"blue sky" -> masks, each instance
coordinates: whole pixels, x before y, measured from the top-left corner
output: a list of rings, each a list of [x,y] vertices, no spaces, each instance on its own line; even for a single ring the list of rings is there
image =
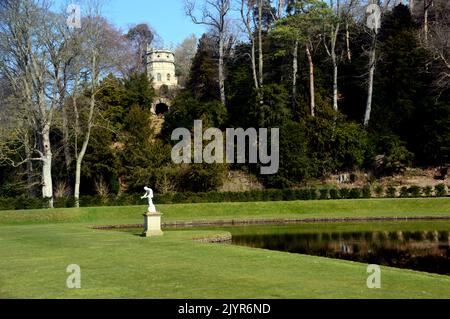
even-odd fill
[[[205,27],[193,24],[189,17],[185,16],[182,0],[106,0],[103,12],[106,17],[117,26],[126,31],[130,25],[147,22],[157,32],[164,42],[165,47],[175,46],[188,36],[194,33],[199,37],[206,30]],[[66,3],[68,0],[56,0],[55,3]],[[73,1],[76,3],[79,1]]]
[[[157,32],[163,40],[166,47],[180,43],[186,37],[193,33],[199,36],[205,31],[205,27],[193,24],[189,17],[185,16],[182,0],[109,0],[105,7],[105,15],[111,19],[116,25],[127,30],[129,25],[145,22],[149,23]]]

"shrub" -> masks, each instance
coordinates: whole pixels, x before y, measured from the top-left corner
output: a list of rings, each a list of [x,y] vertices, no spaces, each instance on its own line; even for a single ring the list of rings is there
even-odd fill
[[[310,198],[312,200],[316,200],[317,198],[317,190],[315,188],[311,188],[310,190],[309,188]]]
[[[404,186],[402,188],[401,186],[400,193],[400,197],[403,198],[409,197],[409,192],[408,187]]]
[[[431,186],[427,186],[423,188],[423,192],[426,197],[431,197],[433,192],[433,188]]]
[[[309,196],[305,195],[304,189],[295,189],[294,191],[294,195],[297,201],[298,200],[304,200],[308,199],[307,197]]]
[[[285,189],[281,192],[283,192],[283,200],[287,201],[291,201],[296,200],[296,198],[294,190],[290,189]]]
[[[249,191],[251,197],[253,201],[261,201],[263,198],[263,192],[259,190],[253,190]],[[295,197],[295,191],[294,193],[294,199]]]
[[[435,195],[438,197],[443,197],[447,196],[447,190],[445,184],[442,183],[435,186]]]
[[[345,199],[351,198],[350,197],[350,190],[347,188],[343,188],[339,190],[339,194],[340,198]]]
[[[406,143],[397,136],[392,134],[388,134],[379,137],[377,142],[379,155],[375,159],[375,170],[378,175],[391,175],[403,172],[408,165],[410,165],[413,155],[411,152],[409,152],[405,145]]]
[[[377,197],[382,197],[384,193],[384,189],[383,186],[379,185],[377,187],[376,185],[375,192],[377,195]]]
[[[393,186],[389,186],[386,191],[386,196],[389,198],[395,198],[396,196],[396,188]]]
[[[57,199],[69,197],[71,193],[72,193],[70,188],[66,181],[58,181],[55,183],[54,192],[54,198]]]
[[[341,198],[339,196],[338,190],[334,189],[330,189],[329,194],[330,192],[330,198],[333,199],[337,199]]]
[[[271,189],[273,190],[267,190],[268,194],[268,200],[271,201],[279,201],[283,200],[283,192],[281,190],[275,189]]]
[[[330,198],[328,197],[329,195],[329,190],[327,189],[322,189],[318,190],[320,191],[320,199],[323,200]]]
[[[349,197],[349,198],[353,199],[357,199],[361,198],[361,190],[358,188],[353,188],[350,190]]]
[[[107,198],[109,195],[109,188],[108,184],[104,181],[103,177],[101,177],[97,180],[95,180],[94,184],[97,195],[98,195],[103,198]]]
[[[408,192],[410,196],[415,198],[420,197],[422,192],[422,188],[420,186],[416,186],[414,185],[409,187]]]
[[[371,192],[371,188],[370,185],[367,185],[363,187],[361,191],[362,193],[362,197],[365,198],[371,198],[372,196]]]

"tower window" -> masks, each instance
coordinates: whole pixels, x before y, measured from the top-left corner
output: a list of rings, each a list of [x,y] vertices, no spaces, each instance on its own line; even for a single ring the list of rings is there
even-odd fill
[[[160,82],[162,81],[162,77],[160,73],[158,73],[157,76],[157,81]]]
[[[167,75],[167,81],[170,81],[171,80],[171,76],[169,72]]]

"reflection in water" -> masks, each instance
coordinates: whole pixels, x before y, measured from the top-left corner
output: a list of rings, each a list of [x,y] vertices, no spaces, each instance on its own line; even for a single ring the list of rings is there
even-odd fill
[[[397,231],[395,232],[338,232],[279,234],[233,235],[233,244],[241,245],[274,250],[344,259],[363,262],[417,270],[450,275],[450,231]]]

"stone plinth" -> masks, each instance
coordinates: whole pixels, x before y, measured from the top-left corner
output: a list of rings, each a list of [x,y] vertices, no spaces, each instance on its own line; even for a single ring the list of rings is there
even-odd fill
[[[157,212],[153,213],[148,212],[143,215],[144,217],[144,230],[143,237],[162,236],[163,234],[162,230],[161,229],[161,216],[163,215]]]

